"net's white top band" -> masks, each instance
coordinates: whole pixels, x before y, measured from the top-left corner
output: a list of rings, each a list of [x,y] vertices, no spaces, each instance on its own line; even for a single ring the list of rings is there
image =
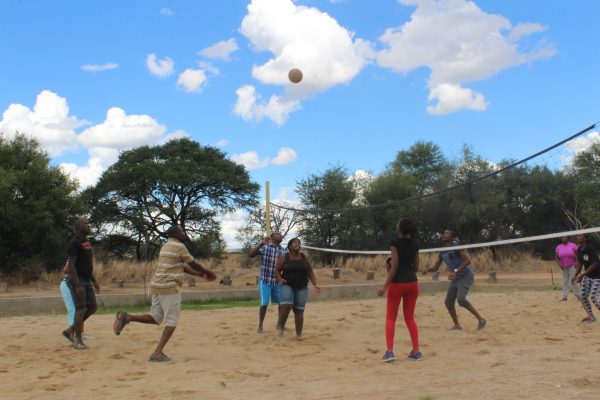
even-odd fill
[[[581,234],[600,232],[600,227],[593,227],[595,228],[590,228],[571,231],[567,231],[549,234],[519,238],[472,244],[464,244],[453,246],[424,249],[420,249],[420,253],[424,253],[444,251],[476,248],[497,246],[502,245],[544,240],[569,236],[573,236]],[[378,251],[370,251],[348,250],[322,248],[309,246],[301,246],[305,249],[335,253],[355,254],[374,255],[390,255],[390,250]]]

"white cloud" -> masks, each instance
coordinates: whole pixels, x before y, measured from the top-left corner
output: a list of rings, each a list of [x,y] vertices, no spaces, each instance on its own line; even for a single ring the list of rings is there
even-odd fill
[[[535,33],[539,33],[544,31],[547,29],[543,25],[535,23],[522,23],[517,25],[510,31],[509,38],[513,41],[518,41],[522,37],[530,35]]]
[[[200,92],[202,85],[206,80],[206,76],[205,72],[201,69],[187,69],[180,74],[177,83],[177,87],[182,90],[189,93],[192,92]]]
[[[102,71],[115,69],[118,68],[118,64],[114,63],[107,63],[103,64],[87,64],[82,66],[81,69],[85,71],[92,72],[98,72]]]
[[[250,170],[264,168],[271,164],[272,165],[283,165],[295,161],[297,157],[296,151],[293,148],[285,147],[279,149],[278,154],[272,159],[268,157],[261,160],[257,152],[251,151],[239,154],[235,154],[231,156],[231,160],[239,164],[243,165]]]
[[[209,58],[217,58],[222,60],[229,61],[231,53],[232,53],[238,50],[238,46],[234,38],[225,41],[221,41],[207,48],[203,49],[200,53],[202,55]]]
[[[206,72],[212,75],[220,75],[220,70],[212,64],[210,62],[202,61],[198,61],[198,66]]]
[[[287,92],[282,96],[273,96],[263,107],[236,106],[235,112],[247,120],[260,120],[267,117],[279,124],[283,123],[290,113],[300,108],[298,100],[309,95],[352,80],[367,63],[365,51],[368,47],[361,39],[353,40],[353,33],[339,25],[337,21],[327,14],[315,8],[295,5],[291,0],[253,0],[247,7],[248,13],[243,19],[240,30],[251,42],[256,51],[268,51],[274,56],[263,65],[255,65],[252,71],[254,78],[265,84],[284,85]],[[288,79],[288,71],[293,68],[299,68],[304,74],[304,80],[298,85],[291,84]],[[251,95],[245,87],[238,89],[238,95]],[[249,96],[242,99],[238,98],[238,103],[248,102]]]
[[[560,156],[563,165],[570,165],[573,161],[574,157],[578,155],[580,152],[588,150],[590,146],[596,143],[600,143],[600,132],[596,131],[592,131],[586,135],[578,137],[566,143],[563,152]]]
[[[234,113],[240,116],[245,120],[253,120],[259,122],[268,117],[278,125],[282,125],[285,121],[291,112],[301,108],[301,104],[299,100],[273,95],[268,102],[260,102],[260,96],[256,94],[256,89],[249,84],[238,89],[236,92],[238,96],[234,109]]]
[[[89,123],[69,114],[69,109],[66,99],[48,90],[44,90],[38,94],[33,110],[21,104],[11,104],[3,113],[0,123],[0,130],[10,139],[18,132],[36,139],[44,150],[52,157],[58,156],[67,150],[74,149],[78,146],[76,129]]]
[[[190,135],[188,134],[183,130],[178,130],[171,132],[164,136],[161,143],[165,143],[171,140],[177,139],[190,138]]]
[[[473,110],[484,111],[487,107],[484,96],[474,92],[470,89],[461,87],[460,85],[446,83],[442,83],[430,89],[429,101],[437,101],[437,104],[433,105],[427,107],[427,111],[433,115],[444,115],[461,110]]]
[[[357,206],[364,204],[364,193],[370,184],[375,180],[375,176],[368,172],[360,169],[357,169],[352,176],[348,177],[348,181],[352,183],[357,194],[357,195],[353,203]]]
[[[449,84],[457,86],[461,83],[489,78],[502,70],[554,55],[556,50],[541,41],[536,44],[530,53],[520,53],[516,41],[526,35],[542,32],[545,28],[541,25],[532,23],[513,25],[503,16],[485,13],[474,2],[467,0],[400,0],[403,4],[416,7],[410,21],[397,28],[388,28],[379,40],[387,47],[378,53],[377,60],[379,65],[401,73],[405,73],[426,66],[432,71],[429,79],[430,99],[438,99],[440,84]],[[484,102],[481,95],[471,93],[471,100],[463,103],[467,109],[479,110]],[[464,96],[466,88],[459,92]],[[439,106],[429,107],[436,111]]]
[[[269,158],[264,159],[260,161],[259,155],[253,151],[243,153],[239,154],[235,154],[231,156],[231,160],[246,167],[249,170],[257,169],[267,167],[269,164]]]
[[[78,136],[77,141],[88,150],[89,158],[85,165],[78,165],[71,163],[64,163],[60,166],[73,177],[79,180],[80,184],[83,188],[95,184],[103,172],[111,165],[116,162],[121,151],[144,145],[165,142],[170,139],[188,136],[184,131],[180,130],[164,135],[166,128],[147,115],[128,115],[121,108],[113,107],[107,111],[106,118],[103,122],[86,129]]]
[[[214,144],[217,147],[225,147],[228,143],[229,142],[225,139],[222,139],[218,141]]]
[[[348,178],[348,181],[355,182],[368,183],[375,179],[374,175],[366,171],[361,169],[356,169],[358,170],[355,170],[354,174]]]
[[[285,187],[281,188],[277,195],[275,199],[271,199],[272,202],[278,203],[282,202],[291,203],[297,204],[299,201],[299,199],[296,192],[294,187]]]
[[[237,241],[236,236],[238,229],[245,225],[247,216],[247,212],[241,209],[238,209],[233,212],[223,215],[218,218],[221,228],[221,233],[225,242],[227,243],[228,248],[237,248],[242,245]]]
[[[165,135],[166,127],[147,115],[128,115],[120,108],[114,107],[107,110],[105,122],[88,127],[79,134],[75,130],[91,123],[69,115],[69,109],[66,99],[44,89],[38,96],[33,111],[21,104],[12,104],[4,111],[0,124],[0,131],[10,140],[18,132],[37,139],[43,149],[53,158],[67,151],[82,147],[88,151],[89,157],[85,164],[64,163],[59,166],[71,176],[79,180],[82,187],[93,185],[104,171],[117,160],[120,152],[143,145],[163,143],[171,139],[189,137],[185,131],[177,130]]]
[[[171,75],[174,71],[174,67],[175,63],[171,58],[167,57],[163,59],[157,59],[157,56],[154,54],[149,54],[146,59],[146,63],[147,67],[151,74],[162,78]]]
[[[151,117],[147,115],[127,115],[123,109],[117,107],[113,107],[107,111],[105,122],[91,127],[82,132],[78,139],[79,143],[88,148],[97,147],[104,147],[120,149],[134,147],[158,141],[166,130],[165,126],[158,123]]]
[[[63,163],[59,165],[67,174],[78,181],[82,189],[94,185],[105,170],[118,160],[120,150],[114,148],[100,147],[95,147],[90,149],[89,150],[89,158],[86,164],[82,166],[72,163]]]
[[[165,16],[173,16],[175,13],[172,9],[168,8],[164,7],[166,8],[161,8],[160,13]]]
[[[279,149],[277,156],[273,159],[271,163],[277,165],[283,165],[287,164],[296,160],[297,156],[296,151],[292,148],[286,147]]]

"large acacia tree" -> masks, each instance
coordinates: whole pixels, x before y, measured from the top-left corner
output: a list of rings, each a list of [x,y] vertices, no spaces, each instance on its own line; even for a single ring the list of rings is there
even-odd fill
[[[95,188],[87,193],[89,202],[93,207],[92,221],[106,228],[130,235],[138,243],[137,256],[141,257],[141,247],[156,244],[159,237],[163,236],[166,229],[173,224],[180,224],[191,237],[219,234],[220,227],[216,218],[219,213],[227,213],[239,208],[248,208],[256,205],[259,186],[251,181],[245,168],[227,159],[224,153],[215,147],[205,146],[188,139],[177,139],[158,146],[145,146],[121,153],[117,162],[104,172]]]

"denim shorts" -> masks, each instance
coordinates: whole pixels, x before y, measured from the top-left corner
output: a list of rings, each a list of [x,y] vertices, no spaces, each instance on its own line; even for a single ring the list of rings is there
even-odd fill
[[[308,295],[308,287],[297,289],[293,288],[289,285],[283,284],[280,289],[280,304],[284,305],[289,304],[293,305],[294,308],[300,310],[304,310],[306,303]]]

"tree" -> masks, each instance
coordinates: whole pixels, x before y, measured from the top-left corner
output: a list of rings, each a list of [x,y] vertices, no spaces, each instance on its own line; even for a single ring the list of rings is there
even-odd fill
[[[75,216],[81,209],[76,193],[77,183],[72,180],[57,167],[50,166],[49,158],[36,141],[21,134],[16,135],[11,141],[0,134],[0,221],[0,272],[11,274],[26,267],[35,268],[41,265],[49,269],[63,265],[66,257],[67,242],[72,233],[71,226]]]
[[[409,175],[414,177],[418,194],[423,194],[431,192],[435,183],[443,172],[449,167],[449,163],[441,151],[439,146],[431,142],[418,141],[405,151],[399,151],[395,159],[388,168],[388,172],[393,173],[400,173],[404,175]]]
[[[265,235],[266,229],[266,206],[262,205],[249,211],[245,219],[244,225],[237,229],[236,235],[236,239],[241,245],[241,249],[244,254],[249,253]],[[299,221],[298,214],[292,211],[277,207],[271,207],[271,232],[281,232],[284,238],[289,234],[293,232]],[[245,258],[245,266],[248,267],[252,265],[254,259]]]
[[[309,210],[336,209],[353,207],[353,202],[356,196],[353,184],[349,178],[349,174],[347,170],[339,165],[329,168],[319,175],[312,175],[305,179],[298,181],[296,189],[302,204]],[[349,213],[339,212],[321,212],[317,213],[304,213],[299,216],[300,234],[305,241],[314,246],[329,248],[336,248],[343,247],[348,244],[353,232],[357,227]],[[332,263],[333,257],[329,252],[321,256],[321,261]]]
[[[396,234],[395,225],[402,216],[409,216],[415,220],[416,216],[413,211],[415,207],[415,202],[410,202],[383,208],[375,208],[362,212],[354,212],[354,219],[361,222],[362,228],[355,234],[354,238],[358,247],[352,247],[368,250],[381,250],[389,248],[390,241]],[[415,195],[415,179],[401,171],[389,170],[378,176],[364,191],[365,204],[366,206],[383,204],[402,201]]]
[[[596,142],[586,149],[578,153],[574,158],[570,173],[576,183],[574,193],[580,209],[580,214],[583,225],[588,226],[600,226],[600,205],[598,201],[600,197],[600,142]]]
[[[127,234],[138,242],[138,250],[146,243],[148,249],[153,249],[149,245],[158,241],[168,227],[174,224],[180,224],[188,235],[195,238],[208,235],[212,237],[219,233],[220,226],[216,218],[218,214],[255,206],[259,186],[251,181],[245,168],[227,159],[224,153],[213,147],[200,145],[188,139],[178,139],[156,147],[144,146],[122,153],[117,162],[104,172],[96,186],[86,195],[93,210],[93,223],[108,226],[122,234]],[[144,256],[153,257],[152,251]]]
[[[449,206],[453,213],[453,217],[448,228],[455,230],[464,239],[469,243],[475,243],[490,239],[490,233],[493,229],[495,218],[494,214],[501,203],[502,196],[494,190],[495,177],[489,178],[475,182],[473,180],[494,171],[494,166],[480,156],[475,154],[470,146],[464,145],[462,151],[462,159],[453,169],[450,185],[453,186],[463,184],[465,185],[452,191]]]

